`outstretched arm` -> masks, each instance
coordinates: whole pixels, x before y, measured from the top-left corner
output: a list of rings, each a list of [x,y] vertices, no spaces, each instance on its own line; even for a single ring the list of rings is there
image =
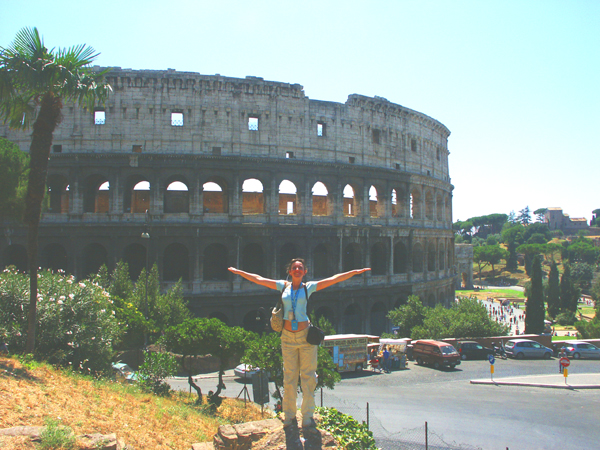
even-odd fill
[[[358,269],[342,273],[337,274],[325,279],[318,281],[316,290],[318,291],[326,288],[338,283],[346,280],[354,276],[371,270],[371,268],[361,268],[363,269]]]
[[[245,272],[241,270],[231,267],[229,267],[228,270],[233,273],[239,275],[248,280],[254,283],[268,288],[277,290],[276,281],[271,279],[265,278],[259,275],[251,273]]]

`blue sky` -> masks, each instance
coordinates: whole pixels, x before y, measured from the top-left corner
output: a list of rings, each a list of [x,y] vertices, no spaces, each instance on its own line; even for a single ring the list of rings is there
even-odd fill
[[[0,46],[7,46],[21,27],[38,27],[48,48],[85,43],[99,51],[98,65],[138,69],[168,69],[236,77],[259,76],[269,80],[302,84],[311,99],[345,102],[349,94],[376,95],[431,116],[449,128],[450,174],[454,186],[453,221],[475,216],[547,207],[560,207],[572,217],[591,217],[591,211],[600,207],[599,183],[600,145],[596,135],[600,128],[600,0],[490,0],[284,1],[178,0],[168,1],[106,0],[99,2],[60,0],[0,0]]]

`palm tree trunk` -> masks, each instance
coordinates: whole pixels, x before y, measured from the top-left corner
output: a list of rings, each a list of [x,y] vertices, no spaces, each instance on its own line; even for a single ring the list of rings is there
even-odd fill
[[[28,326],[25,353],[33,353],[35,348],[35,337],[37,318],[37,307],[38,285],[37,271],[38,265],[38,234],[42,203],[45,193],[48,163],[54,130],[60,121],[61,117],[62,100],[51,93],[47,93],[42,99],[38,116],[33,126],[32,140],[30,148],[30,166],[24,220],[28,227],[27,249],[30,280],[30,298],[28,314]]]

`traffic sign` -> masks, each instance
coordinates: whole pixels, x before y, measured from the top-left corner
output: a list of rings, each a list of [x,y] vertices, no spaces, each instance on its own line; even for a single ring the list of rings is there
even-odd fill
[[[493,354],[488,354],[488,359],[491,365],[492,363],[492,366],[495,362],[495,358]]]
[[[566,368],[567,367],[570,365],[570,360],[566,357],[561,357],[559,361],[561,366]]]

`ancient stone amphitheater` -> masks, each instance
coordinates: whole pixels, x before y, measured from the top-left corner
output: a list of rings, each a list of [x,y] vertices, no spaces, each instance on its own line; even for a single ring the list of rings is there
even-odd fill
[[[146,264],[157,264],[164,289],[181,279],[194,314],[219,318],[229,324],[254,329],[262,328],[265,309],[273,305],[278,294],[233,276],[226,267],[233,266],[271,278],[282,278],[287,260],[299,256],[307,259],[309,280],[319,279],[341,271],[368,266],[372,271],[315,294],[311,299],[315,314],[328,316],[340,333],[389,331],[388,311],[406,301],[409,294],[419,295],[428,306],[453,301],[455,281],[452,221],[452,188],[448,168],[448,128],[431,117],[383,99],[351,94],[344,103],[308,99],[301,85],[267,81],[258,77],[234,78],[173,71],[114,69],[107,75],[113,91],[106,104],[92,111],[68,104],[63,109],[64,119],[54,135],[48,179],[48,205],[41,220],[39,265],[85,277],[105,264],[111,269],[120,259],[127,261],[135,278]],[[0,251],[1,264],[27,268],[26,229],[4,222]],[[0,126],[0,135],[28,150],[31,135]]]

